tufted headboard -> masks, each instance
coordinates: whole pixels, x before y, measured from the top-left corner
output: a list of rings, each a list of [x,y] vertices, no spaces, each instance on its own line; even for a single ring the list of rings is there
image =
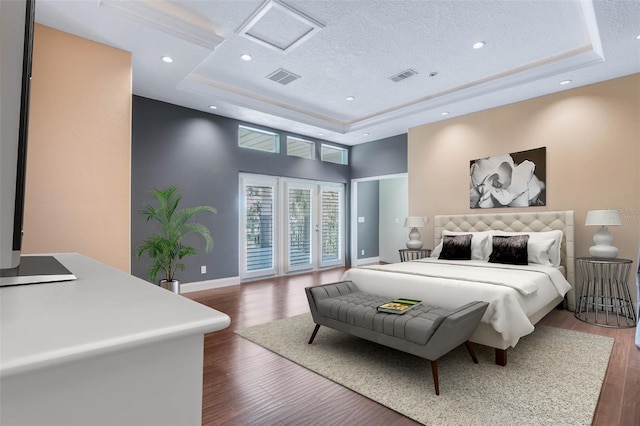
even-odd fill
[[[561,265],[565,268],[567,280],[575,290],[575,262],[574,211],[541,211],[539,212],[499,213],[469,214],[465,215],[436,215],[434,219],[434,247],[440,242],[443,230],[468,232],[494,230],[499,230],[517,232],[536,232],[556,230],[564,231],[561,246]],[[572,310],[575,306],[575,293],[572,289],[567,296],[568,307]]]

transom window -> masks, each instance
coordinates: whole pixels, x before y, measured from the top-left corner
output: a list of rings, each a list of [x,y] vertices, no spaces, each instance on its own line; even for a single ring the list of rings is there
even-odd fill
[[[310,159],[314,159],[315,155],[315,144],[314,142],[298,138],[287,136],[287,155]]]
[[[274,153],[280,152],[280,145],[279,134],[277,133],[267,131],[253,128],[241,125],[239,125],[238,136],[238,145],[241,147]]]
[[[321,149],[321,160],[326,162],[330,162],[338,164],[347,165],[348,163],[348,153],[347,149],[341,148],[334,146],[322,144]]]

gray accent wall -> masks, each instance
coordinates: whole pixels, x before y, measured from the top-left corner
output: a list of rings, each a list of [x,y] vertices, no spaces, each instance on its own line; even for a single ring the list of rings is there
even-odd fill
[[[386,191],[378,191],[378,187],[386,180],[365,180],[357,182],[357,207],[359,216],[365,215],[365,223],[357,223],[353,232],[357,232],[356,236],[357,250],[357,259],[379,257],[381,261],[391,262],[395,260],[398,247],[398,226],[395,222],[396,215],[403,226],[405,214],[397,211],[387,212],[389,217],[382,215],[382,209],[388,207],[389,202],[396,203],[387,199],[390,194]],[[407,133],[354,146],[351,150],[351,179],[373,178],[399,174],[406,174],[408,169],[407,148],[408,144]],[[406,209],[407,204],[406,199],[407,189],[403,188],[400,193],[393,193],[394,197],[404,194],[405,200],[395,207]],[[392,241],[388,241],[390,233],[394,235]],[[402,181],[406,187],[407,180],[405,177]],[[388,223],[391,216],[394,223]],[[375,195],[372,191],[375,184]],[[373,236],[380,238],[374,241]],[[372,223],[376,228],[372,230]],[[362,249],[366,251],[362,256]]]
[[[363,218],[364,222],[358,220],[357,227],[357,246],[358,250],[357,255],[358,259],[377,257],[379,256],[379,216],[380,194],[379,187],[380,185],[378,180],[367,181],[359,182],[357,192],[357,215],[358,219]]]
[[[407,151],[408,141],[407,133],[375,141],[353,146],[351,149],[351,159],[350,163],[351,173],[351,178],[355,179],[388,175],[403,173],[407,173],[408,169]]]
[[[163,189],[171,185],[178,185],[183,195],[183,206],[207,204],[214,206],[219,212],[215,215],[205,213],[195,217],[198,221],[210,228],[214,242],[213,252],[204,253],[203,243],[195,237],[189,242],[202,249],[198,255],[185,259],[186,270],[178,273],[177,278],[184,283],[238,276],[239,228],[239,173],[242,172],[343,183],[349,183],[350,166],[320,162],[320,140],[264,127],[137,96],[133,96],[132,112],[131,231],[132,259],[132,274],[146,279],[148,259],[137,260],[134,249],[153,229],[138,212],[146,202],[153,201],[147,191],[154,188]],[[238,147],[237,142],[238,124],[280,133],[282,152],[275,154]],[[286,135],[316,141],[317,159],[311,160],[288,156],[286,152]],[[204,265],[208,272],[202,275],[199,268]],[[345,200],[349,200],[349,188],[347,184]],[[350,212],[347,205],[347,225]],[[346,240],[349,241],[348,224]]]

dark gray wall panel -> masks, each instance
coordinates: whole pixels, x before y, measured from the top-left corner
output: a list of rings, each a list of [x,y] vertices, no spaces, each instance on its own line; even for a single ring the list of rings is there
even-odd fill
[[[408,169],[407,160],[407,133],[351,147],[351,179],[380,176],[402,173],[407,173]]]
[[[357,222],[357,244],[358,250],[357,257],[358,259],[375,257],[379,257],[379,180],[358,182],[357,197],[358,218],[364,217],[365,222]]]
[[[263,174],[345,183],[349,182],[349,167],[294,157],[286,156],[286,133],[281,132],[282,153],[273,154],[237,147],[237,133],[238,123],[278,132],[278,131],[141,97],[133,96],[132,134],[132,192],[131,196],[132,216],[131,242],[132,246],[132,275],[145,278],[149,262],[145,259],[139,261],[135,256],[135,248],[152,229],[138,212],[146,201],[152,201],[147,191],[153,188],[165,188],[173,184],[178,185],[182,192],[184,206],[207,204],[214,206],[218,211],[217,215],[203,214],[197,217],[198,221],[208,226],[211,231],[214,242],[213,252],[201,253],[185,260],[186,270],[177,275],[182,282],[191,282],[238,276],[238,236],[238,198],[239,172]],[[200,265],[207,265],[207,275],[200,275]],[[202,243],[194,238],[193,243],[202,248]],[[350,199],[347,185],[346,200]],[[316,143],[319,154],[320,143]]]
[[[205,204],[214,206],[218,211],[217,215],[204,213],[196,217],[197,221],[210,228],[214,242],[214,247],[211,253],[204,253],[185,259],[186,270],[177,274],[182,282],[198,281],[237,275],[238,206],[237,197],[238,188],[237,159],[233,148],[227,139],[233,124],[225,120],[211,120],[205,114],[143,98],[133,97],[132,147],[132,274],[145,278],[149,262],[146,258],[139,261],[135,256],[135,248],[153,228],[138,212],[146,201],[153,201],[147,192],[154,188],[163,189],[174,184],[179,187],[183,195],[182,207]],[[193,237],[188,242],[202,249],[204,242]],[[201,265],[207,265],[207,274],[200,275]],[[230,249],[229,242],[233,242],[236,250]]]

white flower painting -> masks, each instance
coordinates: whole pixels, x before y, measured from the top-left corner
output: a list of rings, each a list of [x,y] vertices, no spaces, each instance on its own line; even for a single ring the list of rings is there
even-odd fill
[[[537,149],[495,156],[470,161],[470,208],[478,208],[520,207],[537,206],[546,206],[546,147]]]

